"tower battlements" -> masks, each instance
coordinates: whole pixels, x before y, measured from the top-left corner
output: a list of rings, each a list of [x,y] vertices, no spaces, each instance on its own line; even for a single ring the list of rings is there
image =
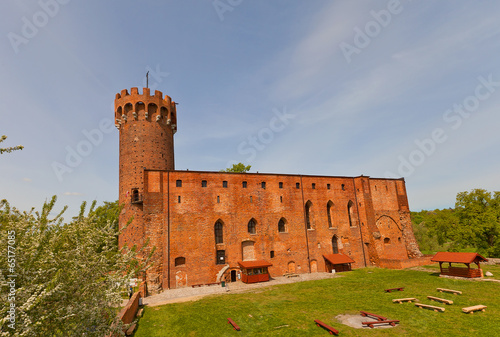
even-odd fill
[[[115,100],[115,125],[119,130],[127,123],[140,120],[143,121],[155,122],[170,126],[174,134],[177,130],[176,103],[167,95],[163,96],[161,91],[155,90],[154,95],[150,95],[150,88],[143,88],[143,92],[141,95],[137,87],[132,87],[130,94],[126,88],[116,95]]]

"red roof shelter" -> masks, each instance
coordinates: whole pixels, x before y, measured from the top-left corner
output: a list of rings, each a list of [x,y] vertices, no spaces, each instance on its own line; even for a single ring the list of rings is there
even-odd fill
[[[434,262],[439,262],[441,273],[441,275],[446,275],[464,277],[472,278],[484,276],[480,267],[480,262],[484,262],[489,261],[477,253],[446,252],[439,252],[430,260]],[[453,267],[451,263],[461,263],[465,264],[468,268],[460,267]],[[476,269],[471,269],[470,264],[475,263],[478,268]],[[448,268],[442,266],[442,263],[448,263]]]
[[[341,253],[337,254],[331,254],[323,255],[325,262],[326,271],[330,273],[334,270],[337,272],[348,271],[352,270],[351,269],[351,263],[355,262],[353,259],[346,255]]]
[[[255,261],[239,261],[238,263],[242,271],[242,281],[245,283],[252,283],[269,281],[270,277],[268,270],[268,267],[272,266],[272,264],[264,260],[259,260]]]

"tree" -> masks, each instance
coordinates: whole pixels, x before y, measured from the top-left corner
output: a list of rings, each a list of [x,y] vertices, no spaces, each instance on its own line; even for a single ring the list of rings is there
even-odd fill
[[[104,221],[105,217],[101,211],[114,203],[110,203],[101,208],[95,209],[95,200],[91,206],[89,212],[85,215],[86,202],[82,204],[80,214],[69,223],[64,223],[62,216],[67,207],[54,217],[50,219],[56,200],[55,196],[48,202],[44,203],[41,212],[21,212],[11,207],[5,199],[0,202],[0,262],[1,270],[0,281],[2,289],[0,296],[0,335],[5,336],[103,336],[112,331],[120,331],[123,327],[122,323],[116,319],[117,308],[122,301],[121,295],[128,280],[146,269],[148,259],[141,263],[135,259],[135,248],[118,250],[116,239],[118,232],[116,224],[110,221]]]
[[[226,168],[225,170],[221,170],[220,172],[226,172],[241,173],[245,173],[249,171],[251,167],[251,165],[246,166],[242,163],[241,162],[237,164],[232,164],[234,165],[230,168]]]
[[[455,228],[455,239],[463,246],[471,246],[475,247],[481,252],[489,256],[500,256],[500,192],[490,193],[483,189],[475,189],[470,192],[461,192],[457,194],[455,210],[459,219],[459,224]]]
[[[0,154],[3,154],[4,152],[9,153],[13,151],[20,150],[22,150],[24,147],[20,145],[18,146],[5,148],[1,148],[0,146]],[[0,143],[7,139],[7,136],[3,135],[0,138]]]

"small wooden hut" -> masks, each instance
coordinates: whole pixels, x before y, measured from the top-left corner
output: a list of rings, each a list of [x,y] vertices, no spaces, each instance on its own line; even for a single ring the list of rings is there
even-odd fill
[[[484,262],[489,261],[477,253],[446,252],[439,252],[430,260],[434,262],[439,262],[441,275],[457,276],[471,278],[482,277],[483,275],[482,271],[480,267],[480,262]],[[462,267],[458,267],[452,266],[452,263],[458,263],[465,264],[467,268]],[[472,263],[476,264],[478,268],[471,268]],[[448,263],[448,267],[444,267],[442,263]]]
[[[325,262],[326,271],[330,273],[334,270],[337,272],[350,271],[351,269],[351,263],[352,263],[356,262],[348,256],[344,254],[340,253],[336,254],[331,254],[323,255]]]
[[[239,261],[238,263],[242,272],[242,282],[247,283],[252,283],[269,281],[270,276],[267,268],[272,266],[272,264],[264,260],[258,260],[256,261]]]

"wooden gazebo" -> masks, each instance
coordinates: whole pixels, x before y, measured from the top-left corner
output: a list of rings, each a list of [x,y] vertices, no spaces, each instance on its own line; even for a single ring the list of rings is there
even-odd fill
[[[483,275],[482,271],[480,267],[480,262],[484,262],[489,261],[477,253],[446,252],[439,252],[430,260],[434,262],[439,262],[440,267],[441,275],[457,276],[471,278],[482,277]],[[461,263],[465,264],[468,268],[460,267],[456,267],[452,266],[452,263]],[[471,268],[471,263],[475,263],[477,265],[477,269]],[[442,263],[448,263],[448,267],[443,267]]]
[[[325,265],[326,271],[330,273],[334,270],[337,272],[350,271],[351,269],[351,263],[354,263],[355,261],[345,254],[340,253],[338,254],[331,254],[323,255],[323,256],[325,260]]]
[[[267,268],[272,266],[272,264],[264,260],[258,260],[256,261],[239,261],[238,263],[242,272],[242,281],[245,283],[252,283],[269,281],[270,276]]]

